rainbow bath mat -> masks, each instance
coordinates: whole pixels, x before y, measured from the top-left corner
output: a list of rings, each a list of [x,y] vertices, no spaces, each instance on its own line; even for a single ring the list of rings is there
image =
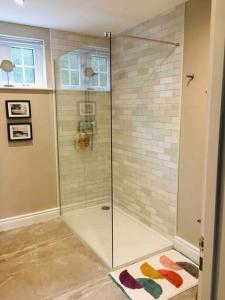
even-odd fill
[[[198,283],[198,275],[199,271],[197,266],[190,260],[175,250],[171,250],[161,253],[139,262],[112,272],[109,275],[112,279],[126,296],[129,300],[150,300],[152,299],[167,300],[197,285]]]

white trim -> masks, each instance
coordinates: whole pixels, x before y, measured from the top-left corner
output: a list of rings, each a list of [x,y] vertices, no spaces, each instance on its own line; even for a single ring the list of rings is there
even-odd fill
[[[32,213],[17,216],[3,219],[0,219],[0,232],[9,230],[17,228],[34,224],[48,221],[49,220],[59,217],[59,206],[55,208],[49,209]]]
[[[0,86],[0,92],[13,91],[32,91],[30,92],[35,91],[46,92],[53,93],[54,91],[55,90],[51,88],[47,88],[33,87],[26,87],[16,86],[10,87]]]
[[[174,241],[174,248],[193,261],[197,264],[199,264],[199,259],[200,253],[199,248],[195,246],[183,239],[178,236],[175,236]]]

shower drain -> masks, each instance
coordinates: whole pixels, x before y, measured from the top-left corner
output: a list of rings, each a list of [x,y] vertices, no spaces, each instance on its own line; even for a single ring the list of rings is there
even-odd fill
[[[101,209],[104,210],[110,210],[110,206],[104,205],[106,206],[102,206]]]

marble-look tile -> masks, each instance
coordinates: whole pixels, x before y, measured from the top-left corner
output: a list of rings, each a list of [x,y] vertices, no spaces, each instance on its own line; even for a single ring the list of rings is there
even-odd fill
[[[52,242],[72,235],[72,233],[68,227],[64,224],[62,222],[60,218],[57,218],[44,224],[42,223],[29,226],[18,229],[12,230],[5,232],[0,232],[0,259],[1,259],[13,256],[17,253],[29,252],[31,250],[35,247],[37,247],[42,244]]]
[[[90,249],[83,245],[64,223],[61,219],[56,219],[48,222],[2,233],[0,237],[0,299],[7,300],[73,300],[77,299],[90,300],[121,300],[126,298],[115,285],[107,276],[109,270]],[[173,300],[195,300],[195,288],[174,298]]]
[[[1,251],[0,260],[0,299],[9,300],[44,299],[48,297],[56,295],[71,288],[79,288],[87,283],[107,275],[108,270],[98,258],[76,238],[64,223],[59,219],[42,224],[35,225],[20,229],[7,232],[1,234],[0,247]]]
[[[87,286],[84,288],[77,290],[71,290],[62,295],[55,298],[54,300],[78,300],[76,299],[85,300],[123,300],[127,299],[123,293],[116,286],[114,283],[112,283],[110,279],[104,278],[103,280],[96,282],[91,286]],[[177,296],[170,299],[171,300],[196,300],[196,288],[193,288]]]
[[[79,299],[84,300],[91,300],[95,299],[102,300],[112,300],[110,299],[122,300],[126,299],[124,295],[121,292],[112,282],[109,278],[105,277],[93,283],[94,284],[87,285],[83,287],[80,289],[75,290],[71,290],[54,299],[55,300],[75,300]]]

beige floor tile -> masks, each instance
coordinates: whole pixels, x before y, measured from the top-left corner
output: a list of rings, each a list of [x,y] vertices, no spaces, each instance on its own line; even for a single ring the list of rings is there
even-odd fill
[[[120,300],[127,299],[108,277],[107,274],[109,270],[98,258],[91,250],[84,246],[63,222],[60,218],[44,223],[30,226],[16,230],[0,233],[0,300],[73,300],[77,299],[90,300]],[[173,300],[195,300],[195,288],[174,298]]]

